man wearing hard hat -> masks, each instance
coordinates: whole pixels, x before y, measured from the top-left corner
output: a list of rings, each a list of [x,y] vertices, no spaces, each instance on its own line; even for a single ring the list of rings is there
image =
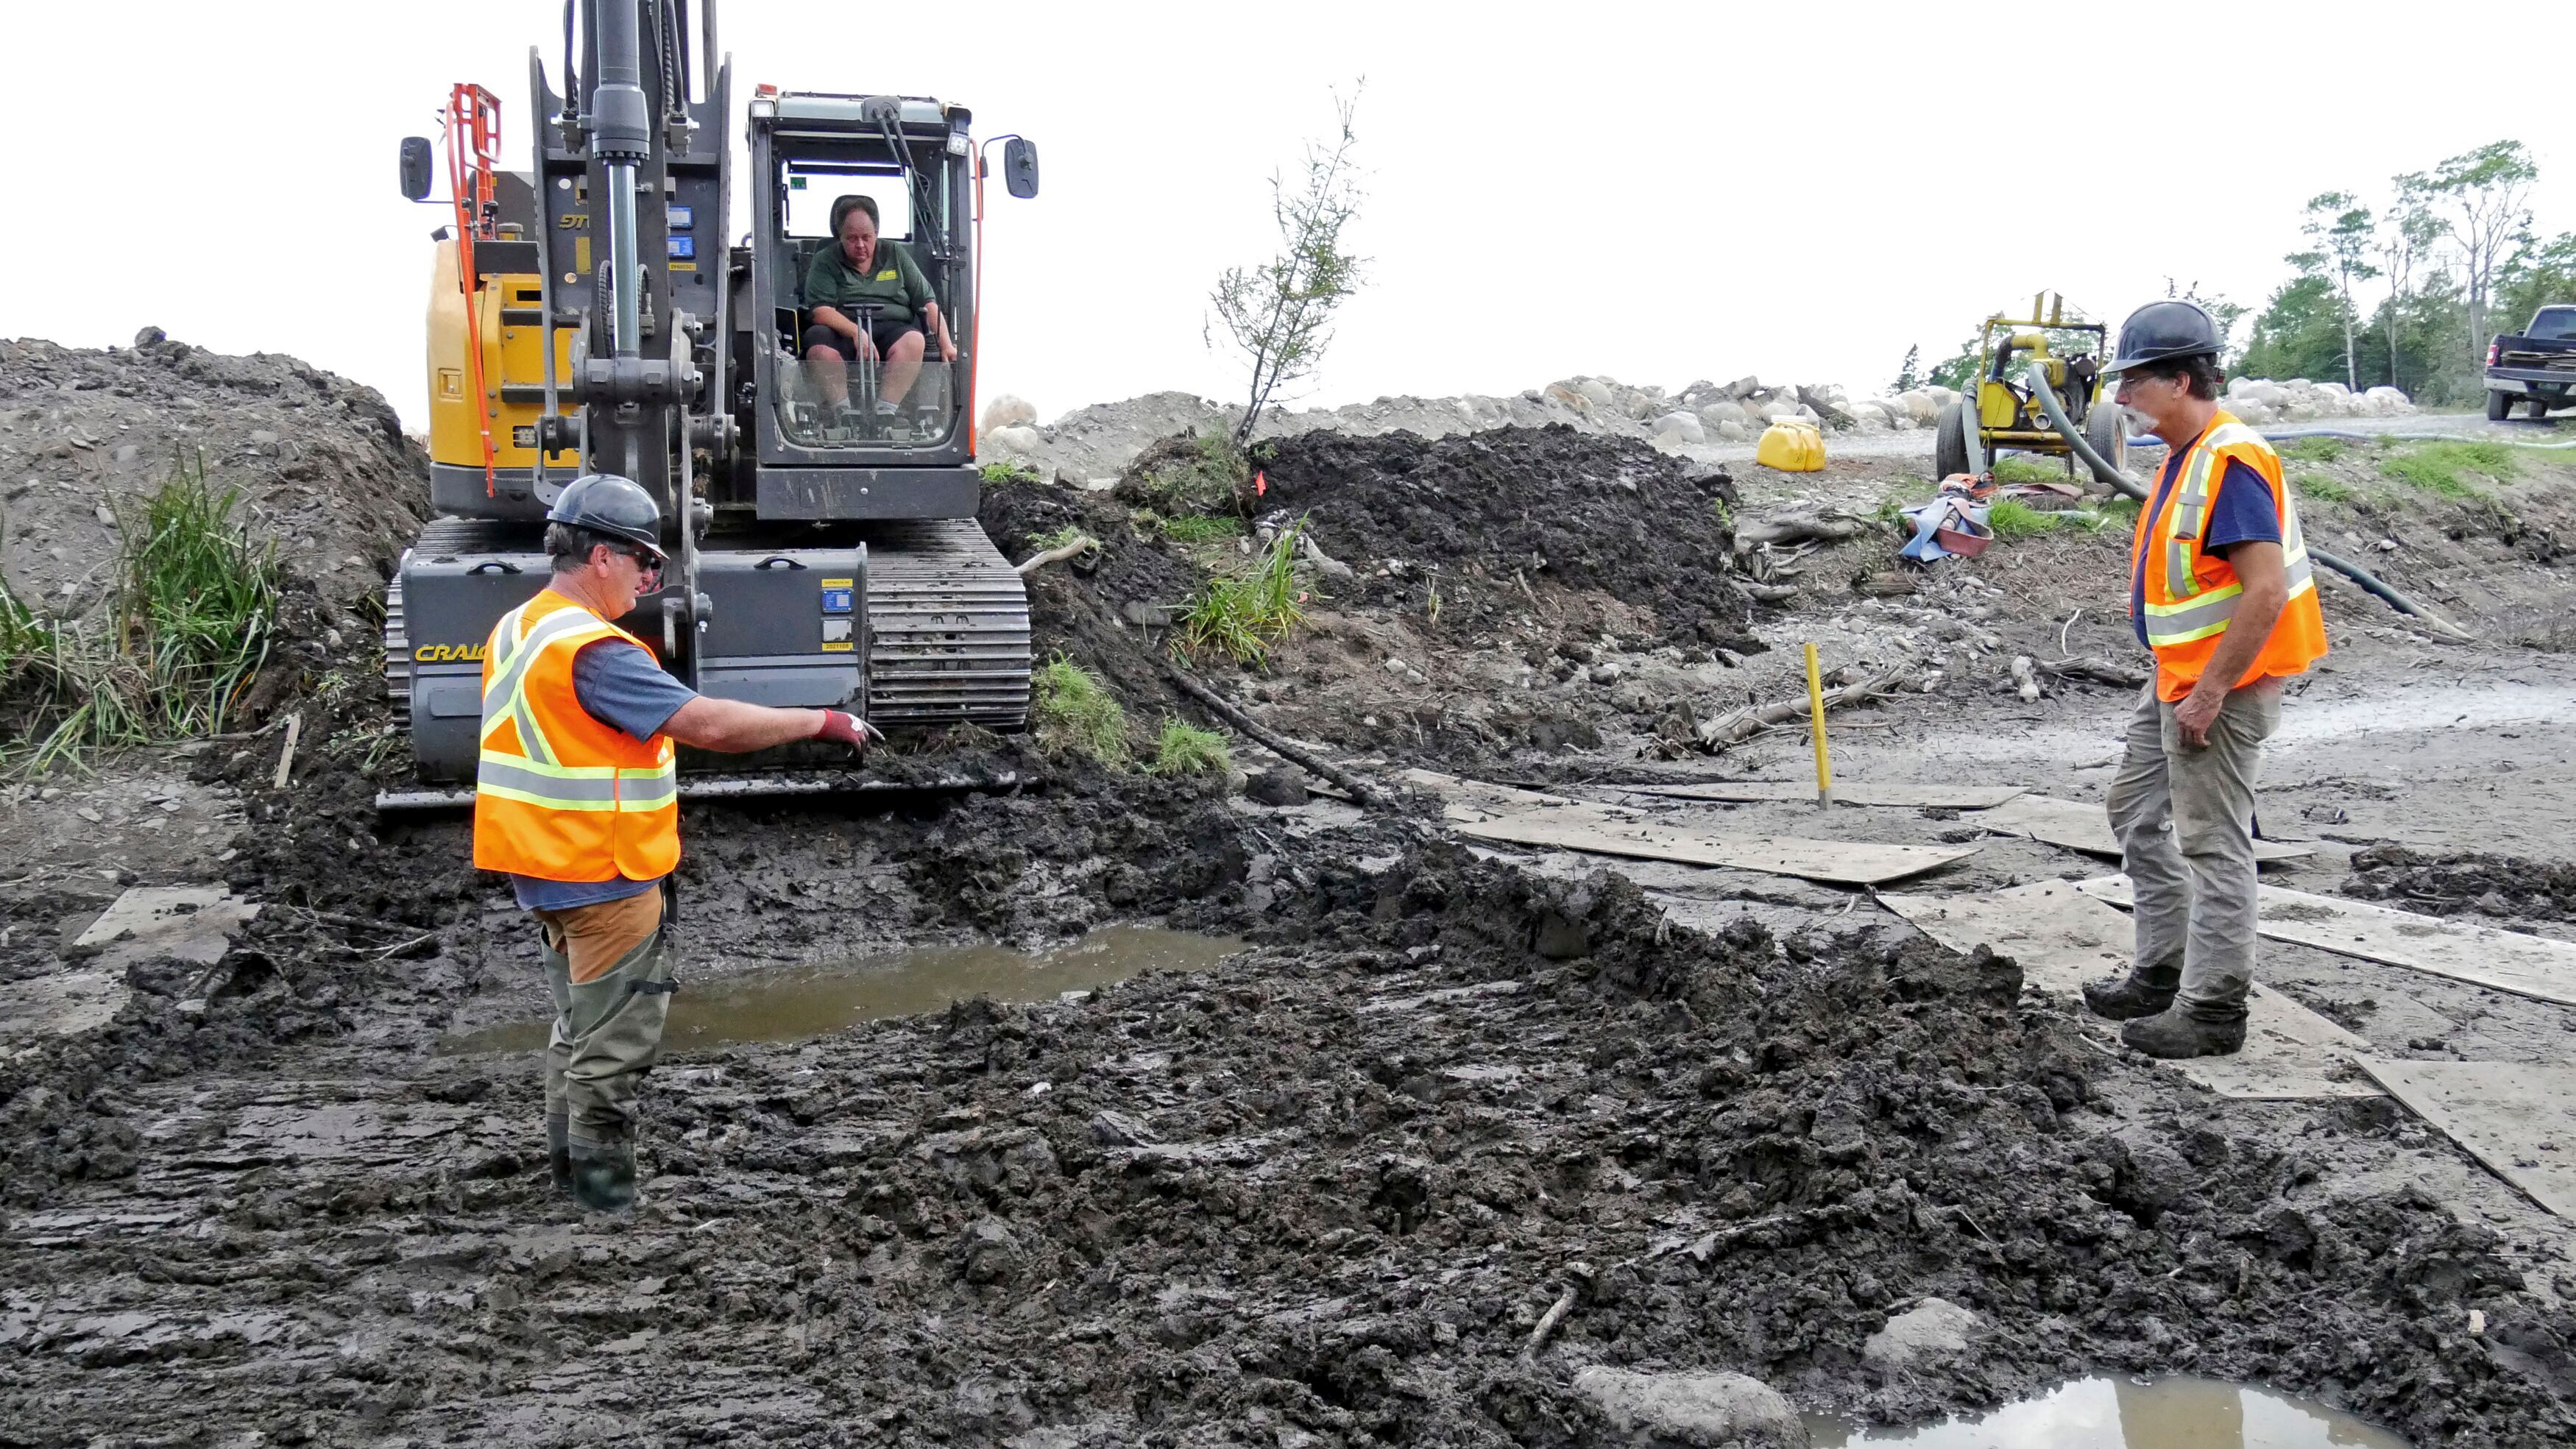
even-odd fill
[[[806,739],[832,741],[863,752],[874,728],[845,711],[771,708],[699,695],[665,672],[645,644],[613,623],[658,587],[665,562],[658,506],[648,491],[622,476],[590,473],[568,484],[547,514],[545,545],[553,567],[547,588],[499,621],[485,650],[474,834],[475,865],[511,875],[518,904],[536,918],[557,1015],[546,1054],[547,1127],[554,1184],[588,1208],[619,1212],[635,1200],[633,1118],[643,1076],[655,1062],[674,982],[665,886],[680,857],[674,740],[713,751],[746,752]]]
[[[2171,1059],[2234,1053],[2242,1047],[2256,943],[2256,865],[2252,835],[2254,795],[2264,741],[2279,726],[2282,678],[2304,672],[2328,647],[2311,566],[2278,455],[2260,436],[2219,406],[2219,332],[2206,312],[2188,301],[2161,301],[2139,309],[2124,323],[2111,371],[2119,375],[2117,399],[2169,445],[2168,458],[2138,520],[2132,548],[2131,615],[2139,639],[2155,656],[2156,670],[2126,728],[2124,755],[2105,802],[2134,892],[2135,957],[2129,976],[2086,986],[2086,1002],[2099,1015],[2127,1021],[2122,1040],[2149,1055]]]

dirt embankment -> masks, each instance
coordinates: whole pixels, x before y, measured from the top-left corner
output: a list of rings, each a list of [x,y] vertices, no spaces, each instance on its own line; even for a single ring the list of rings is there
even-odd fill
[[[1143,919],[1246,936],[1253,948],[1207,974],[1146,976],[1078,1001],[956,1009],[795,1042],[675,1052],[648,1092],[646,1208],[625,1223],[580,1218],[545,1194],[530,1060],[436,1052],[451,1033],[545,1014],[530,939],[503,886],[471,870],[462,822],[377,820],[369,796],[401,766],[361,637],[295,699],[307,729],[291,785],[274,790],[275,736],[145,760],[11,804],[13,829],[144,777],[184,784],[237,813],[187,854],[106,813],[93,856],[0,881],[0,986],[61,969],[63,936],[124,882],[222,878],[266,907],[215,972],[147,963],[113,1023],[0,1061],[0,1421],[33,1443],[160,1435],[182,1417],[210,1440],[679,1438],[794,1443],[1577,1445],[1609,1432],[1571,1378],[1584,1365],[1750,1372],[1808,1406],[1900,1418],[1989,1403],[2085,1370],[2210,1373],[2324,1396],[2430,1443],[2554,1444],[2576,1433],[2576,1287],[2410,1174],[2425,1141],[2383,1103],[2263,1111],[2214,1102],[2094,1045],[1992,952],[1961,957],[1821,891],[1759,896],[1779,927],[1686,928],[1621,875],[1555,880],[1443,844],[1429,808],[1264,807],[1201,784],[1102,771],[1013,740],[920,741],[895,770],[963,751],[1022,772],[1019,794],[687,809],[683,973],[703,980],[931,941],[1043,939]],[[1919,749],[1993,761],[2053,710],[2092,730],[2116,686],[2063,680],[2026,706],[2010,684],[2013,654],[2114,656],[2123,646],[2116,529],[2022,542],[1870,595],[1895,540],[1877,532],[1780,562],[1796,594],[1756,604],[1737,583],[1729,521],[1820,501],[1861,515],[1929,485],[1882,459],[1799,479],[1745,466],[1731,483],[1635,443],[1518,427],[1463,436],[1281,439],[1263,504],[1303,515],[1346,575],[1304,566],[1309,621],[1259,670],[1195,664],[1242,708],[1366,771],[1399,759],[1506,777],[1576,779],[1654,767],[1671,719],[1789,693],[1801,638],[1839,664],[1902,664],[1936,681],[1850,721],[1919,730]],[[985,522],[1014,558],[1071,524],[1105,548],[1032,576],[1038,643],[1102,672],[1138,721],[1197,713],[1151,662],[1171,641],[1155,610],[1246,559],[1235,539],[1178,544],[1105,495],[1049,485],[989,489]],[[2396,539],[2390,561],[2482,623],[2546,598],[2558,504],[2528,476],[2495,526],[2469,504],[2404,496],[2320,505],[2308,526]],[[1935,1297],[1975,1315],[1965,1348],[1900,1369],[1865,1346],[1893,1318]],[[2418,647],[2395,622],[2337,599],[2339,664],[2402,672]],[[120,357],[128,386],[185,362]]]

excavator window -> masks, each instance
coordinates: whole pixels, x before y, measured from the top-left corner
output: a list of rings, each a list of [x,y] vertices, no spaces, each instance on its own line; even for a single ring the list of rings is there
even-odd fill
[[[831,212],[839,197],[868,196],[876,203],[879,239],[901,245],[944,304],[949,299],[945,271],[916,214],[917,195],[946,196],[945,157],[915,155],[915,165],[929,162],[929,177],[907,177],[880,146],[871,158],[860,145],[839,156],[784,159],[776,176],[779,221],[774,292],[778,300],[779,386],[772,400],[785,436],[804,446],[925,447],[944,445],[958,422],[956,367],[940,359],[932,339],[917,359],[887,357],[836,369],[806,366],[802,342],[813,319],[802,289],[808,267],[819,252],[838,243],[831,233]]]

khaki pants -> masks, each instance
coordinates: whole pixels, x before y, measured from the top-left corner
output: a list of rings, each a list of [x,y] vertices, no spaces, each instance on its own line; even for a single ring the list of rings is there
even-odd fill
[[[657,887],[631,897],[573,909],[535,911],[549,983],[557,1013],[546,1052],[545,1083],[548,1120],[565,1122],[568,1143],[583,1148],[613,1147],[629,1142],[643,1076],[657,1060],[670,999],[676,988],[673,950],[663,921],[664,893]]]
[[[2256,936],[2256,864],[2253,848],[2254,795],[2264,742],[2280,721],[2280,681],[2269,677],[2229,693],[2202,749],[2181,743],[2172,704],[2160,702],[2150,680],[2125,730],[2125,756],[2107,792],[2106,807],[2134,893],[2135,977],[2149,986],[2178,990],[2176,1002],[2195,1018],[2217,1021],[2240,1019],[2253,978]]]

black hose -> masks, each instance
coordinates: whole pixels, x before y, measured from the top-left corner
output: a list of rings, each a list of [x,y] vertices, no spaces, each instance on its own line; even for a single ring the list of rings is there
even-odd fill
[[[2145,504],[2149,496],[2146,489],[2100,456],[2072,424],[2038,365],[2034,363],[2027,377],[2051,423],[2099,480],[2130,498]],[[2329,552],[2309,546],[2309,559],[2345,576],[2400,612],[2417,618],[2435,632],[2459,642],[2473,642],[2474,636],[2419,604],[2370,573]]]

